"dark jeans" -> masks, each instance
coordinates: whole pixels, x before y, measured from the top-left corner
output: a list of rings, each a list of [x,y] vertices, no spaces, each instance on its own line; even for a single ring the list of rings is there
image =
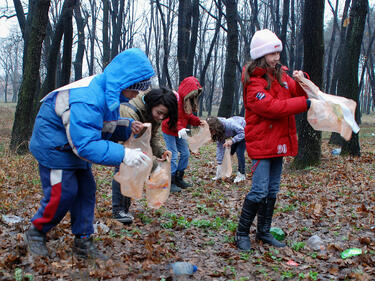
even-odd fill
[[[121,191],[121,187],[119,183],[113,179],[112,180],[112,213],[115,213],[120,211],[123,210],[127,213],[131,204],[131,198],[122,195]],[[120,170],[117,166],[115,169],[115,173],[116,173]]]
[[[238,164],[238,170],[241,174],[245,174],[245,155],[246,145],[245,140],[242,140],[242,141],[235,143],[231,146],[231,154],[232,156],[235,152],[237,154]]]

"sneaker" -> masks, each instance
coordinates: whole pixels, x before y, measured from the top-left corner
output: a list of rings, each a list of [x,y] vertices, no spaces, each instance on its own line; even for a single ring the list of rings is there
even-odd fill
[[[114,213],[113,217],[118,221],[125,224],[131,224],[133,222],[134,218],[132,214],[128,212],[123,211],[125,210],[121,210],[119,211]]]
[[[234,183],[236,183],[246,180],[246,175],[239,172],[238,171],[235,180],[234,178]]]
[[[81,238],[75,237],[74,241],[73,252],[80,258],[91,258],[95,259],[97,258],[103,260],[108,260],[108,257],[99,251],[94,244],[92,236],[85,238]]]
[[[38,230],[33,226],[25,233],[24,238],[26,243],[29,250],[33,255],[46,257],[49,256],[48,250],[46,244],[46,234]]]

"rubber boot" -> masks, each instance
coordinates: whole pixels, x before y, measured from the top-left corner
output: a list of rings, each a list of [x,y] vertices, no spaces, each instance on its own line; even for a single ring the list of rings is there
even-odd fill
[[[171,179],[171,183],[170,192],[174,193],[179,192],[181,192],[181,188],[176,185],[175,182],[175,175],[172,174]]]
[[[184,171],[176,171],[175,180],[176,185],[181,188],[184,189],[189,188],[187,187],[191,187],[193,186],[189,183],[183,180],[184,175]]]
[[[261,203],[258,212],[258,217],[256,239],[268,244],[269,244],[275,247],[283,247],[287,246],[285,244],[280,242],[274,238],[270,231],[276,198],[266,198],[261,201]]]
[[[97,258],[103,260],[108,260],[108,257],[106,256],[97,249],[93,241],[93,240],[92,236],[85,238],[80,238],[76,236],[74,240],[73,252],[80,258],[91,258],[95,259]]]
[[[239,250],[245,251],[249,251],[251,250],[251,246],[249,234],[250,228],[259,208],[259,204],[258,202],[254,202],[247,199],[245,199],[242,209],[235,238],[235,241],[237,246]]]
[[[24,238],[29,250],[33,255],[47,257],[49,256],[48,250],[46,244],[46,234],[38,230],[33,226],[31,226],[29,230],[25,233]]]

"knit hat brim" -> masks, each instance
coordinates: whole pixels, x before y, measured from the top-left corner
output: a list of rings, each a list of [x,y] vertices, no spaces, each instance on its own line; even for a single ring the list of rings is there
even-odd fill
[[[254,60],[264,56],[268,54],[271,54],[277,52],[281,52],[283,48],[282,46],[282,42],[279,40],[276,40],[268,42],[266,44],[259,46],[255,48],[251,49],[250,54],[252,59]]]
[[[150,79],[146,79],[146,80],[141,81],[134,84],[128,87],[127,90],[144,91],[146,91],[151,85],[151,81]]]

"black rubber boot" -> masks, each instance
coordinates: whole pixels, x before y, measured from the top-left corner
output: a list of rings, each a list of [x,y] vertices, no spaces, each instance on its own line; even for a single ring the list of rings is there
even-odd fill
[[[245,199],[242,209],[240,218],[238,224],[237,233],[236,231],[235,241],[237,246],[239,250],[245,251],[249,251],[251,250],[251,246],[249,234],[250,228],[259,208],[259,203],[251,201],[247,199]]]
[[[181,188],[184,189],[189,188],[187,187],[191,187],[193,186],[189,183],[183,180],[184,175],[184,171],[176,171],[175,180],[176,185]]]
[[[48,250],[46,244],[46,234],[38,230],[33,226],[25,233],[24,238],[29,250],[33,255],[46,257],[49,256]]]
[[[174,193],[179,192],[181,192],[181,188],[176,185],[175,182],[175,175],[172,175],[171,178],[171,185],[170,192]]]
[[[262,199],[259,209],[258,213],[258,217],[256,239],[268,244],[269,244],[275,247],[283,247],[287,246],[285,244],[280,242],[274,238],[270,231],[276,198],[267,198],[263,200]]]
[[[79,238],[76,236],[74,240],[73,252],[80,258],[90,258],[95,259],[97,258],[103,260],[108,260],[108,257],[106,256],[97,249],[93,241],[93,240],[92,236],[85,238]]]

